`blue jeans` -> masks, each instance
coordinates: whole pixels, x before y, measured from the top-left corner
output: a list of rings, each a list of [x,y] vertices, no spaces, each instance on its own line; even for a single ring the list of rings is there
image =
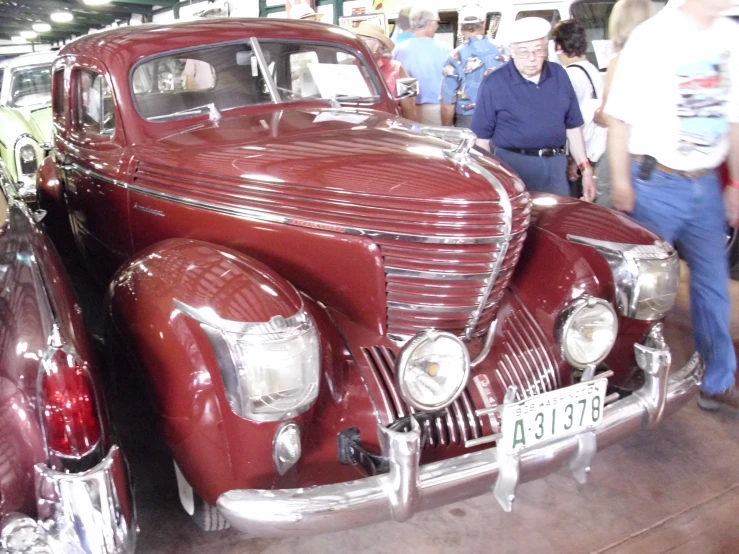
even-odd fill
[[[632,162],[632,179],[636,195],[635,210],[630,216],[674,245],[677,240],[690,269],[690,295],[693,330],[696,349],[703,355],[706,363],[706,372],[702,387],[703,392],[715,394],[723,391],[735,384],[736,357],[729,331],[731,306],[728,291],[728,263],[724,248],[725,214],[722,192],[716,171],[693,180],[655,170],[648,181],[638,179],[640,163]]]
[[[517,153],[501,148],[496,147],[493,153],[498,159],[508,164],[521,179],[529,191],[550,193],[565,196],[570,196],[570,186],[567,180],[567,156],[563,155],[548,157],[531,156]]]

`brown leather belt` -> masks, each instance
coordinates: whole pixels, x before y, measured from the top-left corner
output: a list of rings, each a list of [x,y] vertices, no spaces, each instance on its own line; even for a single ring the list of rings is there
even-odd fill
[[[689,171],[677,170],[664,165],[658,162],[655,162],[654,169],[668,174],[682,177],[688,179],[693,180],[709,174],[715,171],[715,168],[708,168]],[[639,163],[643,162],[645,157],[642,155],[633,155],[632,158]]]

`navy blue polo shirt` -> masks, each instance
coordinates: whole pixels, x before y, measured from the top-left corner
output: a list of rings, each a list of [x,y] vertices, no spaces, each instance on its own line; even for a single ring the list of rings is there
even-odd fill
[[[529,149],[556,148],[564,146],[566,141],[566,130],[583,126],[583,120],[575,92],[565,69],[560,65],[545,61],[538,84],[526,80],[517,69],[512,59],[505,65],[485,78],[479,90],[471,128],[480,139],[491,139],[495,147]]]

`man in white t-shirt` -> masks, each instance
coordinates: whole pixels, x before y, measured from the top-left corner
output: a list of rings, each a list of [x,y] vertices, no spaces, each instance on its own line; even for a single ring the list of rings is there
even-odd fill
[[[184,71],[185,83],[185,89],[190,90],[207,90],[211,88],[215,85],[215,77],[213,68],[209,63],[195,59],[187,59],[185,65]]]
[[[626,212],[670,242],[679,241],[691,272],[691,307],[695,345],[706,360],[706,372],[698,402],[703,409],[739,413],[739,390],[735,378],[737,360],[729,332],[730,304],[728,293],[728,266],[724,250],[725,222],[739,226],[739,26],[719,13],[731,6],[731,0],[686,0],[679,8],[667,8],[635,29],[622,52],[605,111],[616,120],[609,128],[608,147],[612,173],[612,198],[614,207]],[[722,193],[716,169],[728,156],[730,183]]]

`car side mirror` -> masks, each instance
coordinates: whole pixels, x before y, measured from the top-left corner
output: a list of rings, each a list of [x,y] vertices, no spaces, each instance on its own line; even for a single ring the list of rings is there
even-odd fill
[[[398,78],[396,84],[396,100],[400,100],[417,96],[419,95],[419,87],[418,80],[414,78]]]

